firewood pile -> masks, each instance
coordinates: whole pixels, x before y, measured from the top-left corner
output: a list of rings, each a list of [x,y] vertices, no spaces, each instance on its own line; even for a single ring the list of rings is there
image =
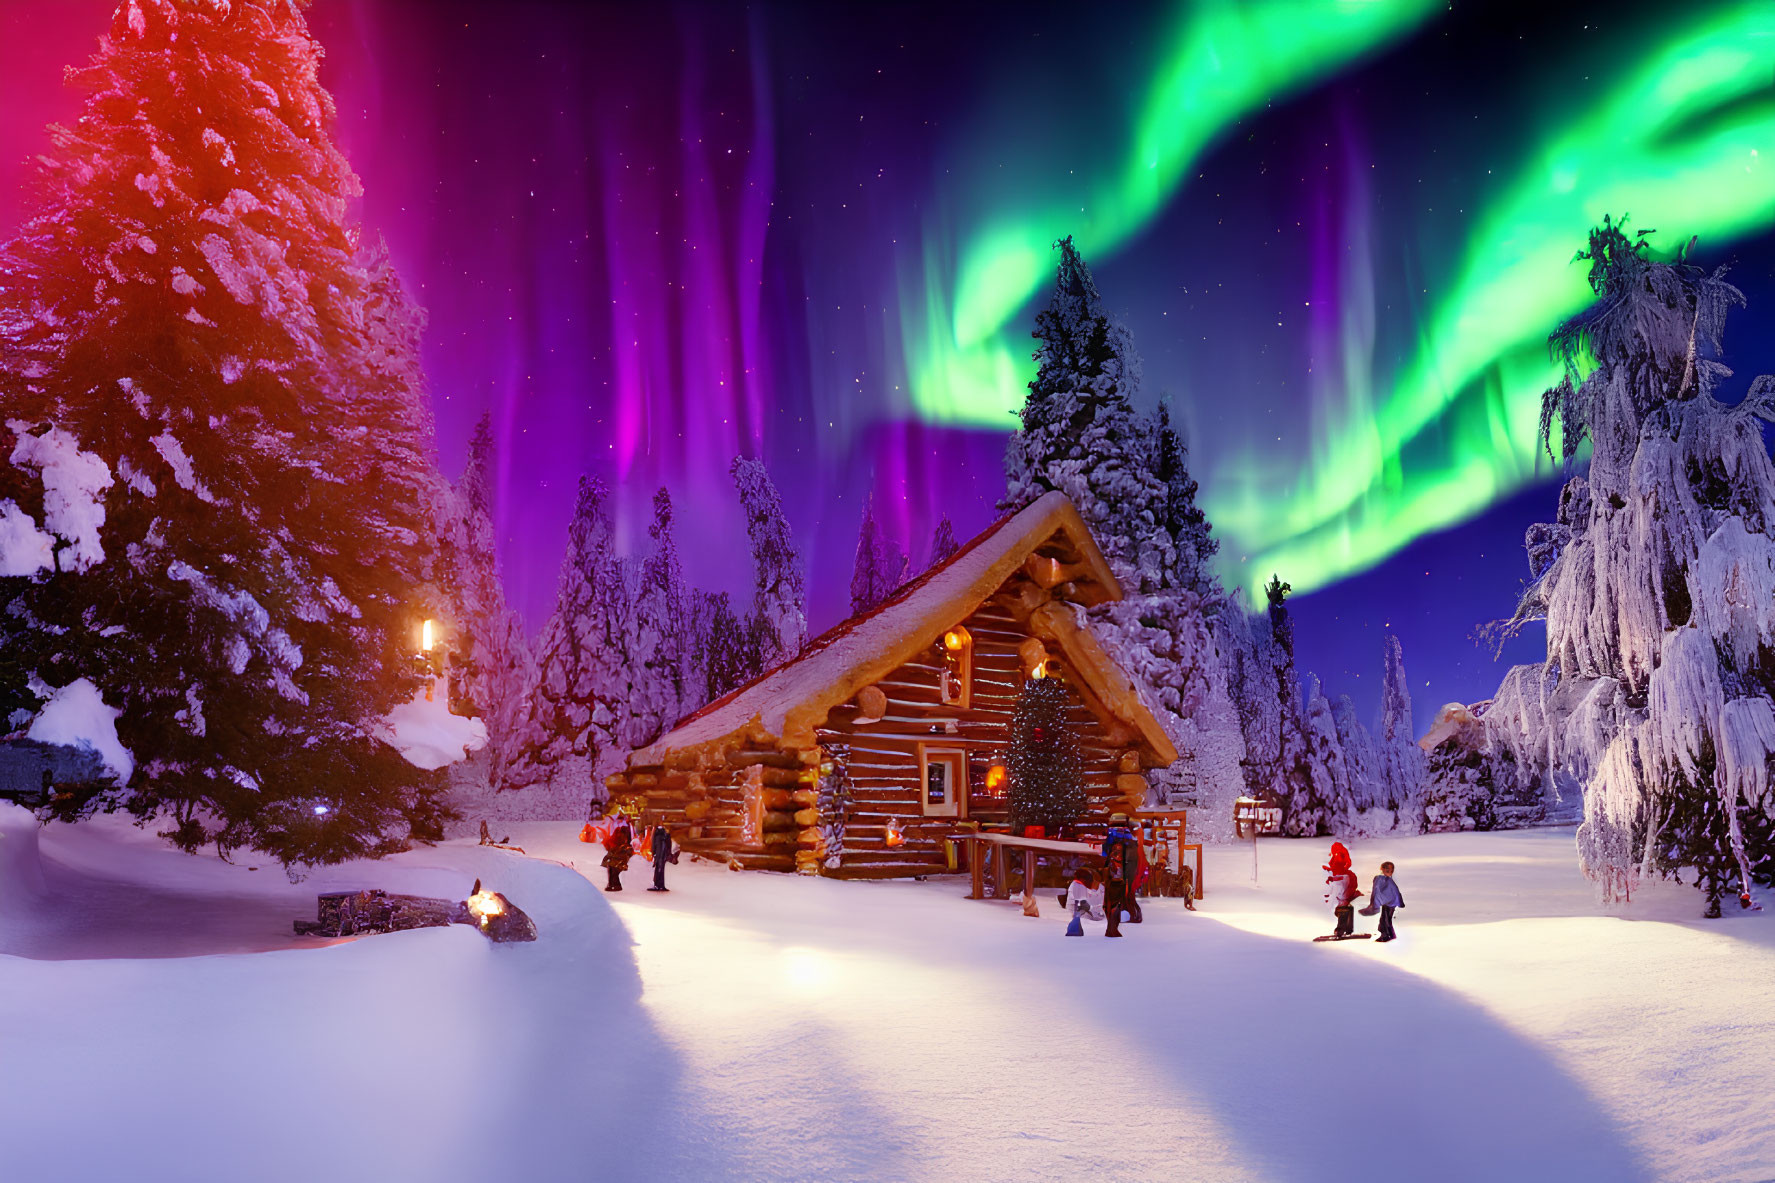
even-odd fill
[[[538,932],[532,919],[499,893],[483,892],[478,879],[468,901],[457,901],[390,893],[377,889],[319,894],[316,921],[297,920],[292,923],[296,934],[326,937],[357,936],[455,924],[473,925],[494,942],[534,941]]]

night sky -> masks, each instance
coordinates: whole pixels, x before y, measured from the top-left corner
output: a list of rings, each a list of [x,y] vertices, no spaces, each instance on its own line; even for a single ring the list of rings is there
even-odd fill
[[[1556,471],[1534,448],[1547,330],[1583,303],[1582,270],[1566,263],[1601,213],[1627,214],[1665,249],[1695,234],[1702,263],[1730,262],[1751,306],[1730,322],[1728,398],[1775,365],[1775,178],[1775,3],[1341,5],[1342,20],[1265,19],[1281,5],[600,5],[509,0],[318,0],[310,12],[340,109],[338,134],[364,183],[363,224],[382,236],[431,319],[425,346],[446,473],[456,473],[475,420],[490,411],[500,449],[498,524],[509,592],[534,631],[551,609],[575,480],[596,471],[618,486],[626,538],[643,543],[649,501],[662,482],[678,499],[688,575],[702,585],[739,591],[750,584],[745,539],[725,468],[736,452],[767,460],[807,557],[813,628],[842,616],[864,497],[920,565],[942,513],[967,537],[993,517],[1005,434],[1030,370],[1028,333],[1055,236],[1074,233],[1144,358],[1146,402],[1167,394],[1185,425],[1231,585],[1251,587],[1274,570],[1293,583],[1301,664],[1373,711],[1385,628],[1401,636],[1421,730],[1441,702],[1488,697],[1503,669],[1471,639],[1479,623],[1509,614],[1525,574],[1522,529],[1552,512]],[[107,24],[110,0],[0,0],[0,234],[20,221],[27,158],[43,147],[42,125],[76,110],[59,77]],[[1538,659],[1539,637],[1524,637],[1505,661]]]

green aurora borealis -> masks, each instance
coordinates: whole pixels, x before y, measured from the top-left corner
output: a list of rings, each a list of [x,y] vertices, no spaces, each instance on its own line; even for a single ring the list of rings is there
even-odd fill
[[[1405,356],[1377,357],[1369,261],[1358,257],[1339,280],[1335,357],[1315,358],[1311,430],[1197,459],[1207,508],[1222,536],[1226,578],[1253,590],[1274,570],[1286,571],[1297,588],[1318,588],[1379,562],[1421,535],[1468,519],[1549,469],[1532,432],[1541,392],[1555,377],[1544,346],[1548,332],[1589,298],[1581,269],[1569,264],[1587,228],[1607,212],[1665,232],[1652,241],[1668,251],[1693,234],[1714,247],[1763,230],[1775,219],[1775,187],[1766,164],[1775,147],[1775,3],[1695,5],[1661,39],[1610,55],[1608,73],[1578,90],[1528,78],[1521,85],[1551,95],[1514,139],[1513,163],[1487,192],[1473,192],[1443,277],[1428,283]],[[900,330],[915,412],[926,421],[1004,428],[1028,378],[1027,310],[1047,280],[1050,243],[1070,232],[1099,264],[1131,248],[1191,178],[1194,162],[1245,115],[1380,52],[1411,53],[1411,37],[1432,35],[1442,4],[1291,1],[1188,4],[1177,15],[1133,101],[1108,113],[1116,135],[1080,136],[1067,171],[1031,153],[982,154],[980,178],[964,177],[960,188],[983,194],[973,213],[928,215],[920,247],[899,275]],[[1377,234],[1358,207],[1343,235],[1366,252]]]

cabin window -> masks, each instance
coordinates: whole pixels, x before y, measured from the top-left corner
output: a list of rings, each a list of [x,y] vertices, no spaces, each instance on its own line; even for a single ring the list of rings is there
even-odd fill
[[[922,812],[928,816],[965,818],[968,790],[966,752],[963,748],[920,745],[920,779]]]
[[[940,642],[944,663],[941,675],[941,701],[943,705],[967,709],[971,701],[972,641],[971,635],[965,627],[958,625],[946,631]]]

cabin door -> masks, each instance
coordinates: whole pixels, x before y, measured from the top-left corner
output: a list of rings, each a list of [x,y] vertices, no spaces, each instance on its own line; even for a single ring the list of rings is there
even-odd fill
[[[920,752],[921,792],[922,811],[925,816],[962,818],[967,814],[966,804],[968,791],[966,753],[963,748],[921,745]]]

